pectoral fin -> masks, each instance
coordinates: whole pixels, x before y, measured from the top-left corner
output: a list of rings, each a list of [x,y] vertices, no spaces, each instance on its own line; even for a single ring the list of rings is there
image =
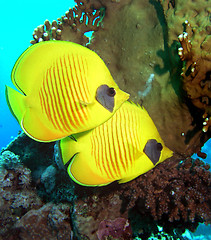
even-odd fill
[[[80,100],[80,102],[79,100],[80,104],[86,106],[91,105],[95,102],[87,102]]]

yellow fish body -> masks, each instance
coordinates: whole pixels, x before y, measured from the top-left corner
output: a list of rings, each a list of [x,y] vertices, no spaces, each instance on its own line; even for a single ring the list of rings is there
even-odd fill
[[[120,90],[111,75],[105,64],[97,54],[83,46],[73,43],[65,41],[49,41],[36,44],[28,48],[19,58],[14,66],[11,77],[13,83],[21,93],[7,86],[6,91],[7,101],[11,111],[18,121],[25,133],[32,138],[38,141],[47,142],[57,140],[70,135],[91,129],[99,125],[108,120],[129,96],[128,94]]]
[[[125,102],[109,120],[103,124],[88,132],[75,135],[76,141],[69,138],[62,139],[59,144],[63,163],[67,168],[68,173],[73,180],[79,184],[87,186],[95,186],[106,185],[116,180],[117,180],[121,183],[127,182],[148,171],[166,159],[172,156],[172,151],[167,148],[161,138],[155,125],[145,109],[133,103]]]

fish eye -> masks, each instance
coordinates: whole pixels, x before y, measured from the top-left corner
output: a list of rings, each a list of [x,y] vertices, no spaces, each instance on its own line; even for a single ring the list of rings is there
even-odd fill
[[[164,148],[163,147],[161,143],[157,143],[157,150],[160,151]]]
[[[116,93],[115,89],[113,88],[109,88],[109,86],[107,85],[102,85],[98,87],[96,92],[96,96],[95,97],[98,102],[105,108],[109,111],[112,112],[113,112],[114,106],[114,97]]]
[[[111,97],[114,97],[116,94],[116,92],[114,88],[108,88],[107,91],[107,95]]]

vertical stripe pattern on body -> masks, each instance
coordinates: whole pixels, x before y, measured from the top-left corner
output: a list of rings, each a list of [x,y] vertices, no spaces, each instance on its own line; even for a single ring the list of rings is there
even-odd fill
[[[123,109],[120,108],[117,113],[110,119],[105,123],[93,130],[91,137],[91,146],[92,148],[91,153],[95,160],[97,168],[100,170],[101,174],[111,181],[120,179],[124,175],[131,169],[135,160],[136,154],[140,149],[139,122],[141,121],[140,114],[133,112],[134,113],[129,112],[127,108]]]
[[[51,67],[47,69],[44,75],[42,85],[40,90],[39,95],[42,111],[45,112],[48,119],[53,125],[57,129],[63,132],[67,132],[76,130],[85,124],[88,118],[88,111],[86,105],[82,102],[89,102],[90,94],[87,79],[88,73],[87,60],[81,56],[71,54],[73,55],[65,55],[53,63]]]

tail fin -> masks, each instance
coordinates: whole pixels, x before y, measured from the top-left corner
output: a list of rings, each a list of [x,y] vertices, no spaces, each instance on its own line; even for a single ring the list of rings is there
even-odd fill
[[[20,124],[24,114],[26,110],[25,103],[25,96],[20,93],[17,91],[8,86],[6,86],[5,95],[6,95],[7,103],[9,107],[11,112]]]

